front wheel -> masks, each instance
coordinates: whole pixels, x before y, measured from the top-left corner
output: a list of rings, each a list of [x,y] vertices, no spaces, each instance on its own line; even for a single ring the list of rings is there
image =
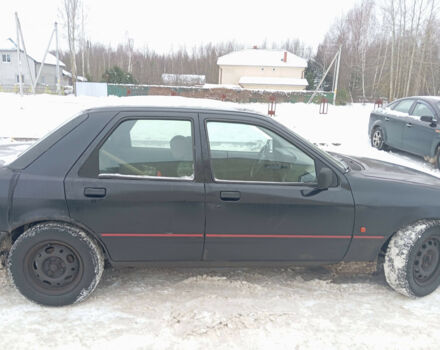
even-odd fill
[[[405,228],[397,232],[392,238],[389,244],[385,258],[384,269],[386,279],[389,285],[398,292],[409,297],[423,297],[435,291],[440,284],[440,221],[421,221]]]
[[[8,268],[11,279],[19,291],[27,298],[39,304],[53,306],[60,306],[75,303],[83,300],[91,294],[98,284],[104,269],[104,259],[102,251],[96,242],[80,229],[66,224],[52,222],[34,226],[22,234],[14,243],[9,253]]]
[[[371,145],[375,148],[379,150],[385,150],[388,148],[387,147],[384,141],[384,134],[383,130],[379,127],[377,127],[372,131],[371,136]]]

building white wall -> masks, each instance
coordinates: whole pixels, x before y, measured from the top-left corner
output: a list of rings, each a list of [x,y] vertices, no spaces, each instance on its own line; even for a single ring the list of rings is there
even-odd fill
[[[0,85],[12,85],[17,84],[18,68],[18,61],[17,63],[18,56],[16,51],[10,51],[0,50]],[[24,52],[20,55],[22,62],[21,69],[25,84],[31,84],[31,77],[28,71],[28,67],[26,63]],[[35,77],[36,76],[35,69],[35,63],[32,58],[27,57],[31,71],[32,76]],[[3,54],[9,54],[12,62],[3,62],[2,57]]]
[[[299,79],[304,78],[304,68],[290,67],[272,67],[250,66],[220,66],[219,78],[219,84],[238,85],[240,78],[244,76],[261,77],[284,78],[297,78]]]
[[[306,89],[306,85],[302,86],[284,85],[279,85],[273,84],[269,85],[259,84],[242,84],[244,83],[240,84],[243,88],[253,90],[274,90],[291,91],[304,90]]]

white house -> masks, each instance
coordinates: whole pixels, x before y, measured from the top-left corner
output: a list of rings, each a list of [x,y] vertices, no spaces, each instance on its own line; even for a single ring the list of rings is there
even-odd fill
[[[287,51],[283,50],[270,50],[254,48],[233,52],[223,56],[219,57],[217,63],[219,67],[219,84],[232,85],[238,85],[244,88],[250,89],[269,90],[305,90],[308,84],[304,76],[305,69],[308,65],[306,60]]]
[[[17,48],[15,43],[11,38],[0,42],[0,88],[7,89],[7,88],[16,87],[19,81],[18,70],[18,62]],[[21,50],[20,56],[22,61],[21,68],[22,80],[26,87],[30,87],[32,81],[31,76],[35,82],[35,80],[42,63],[43,53],[40,58],[33,52],[27,51],[28,56],[25,58],[24,50]],[[56,71],[56,57],[48,52],[39,80],[39,87],[47,87],[55,91],[57,82]],[[65,64],[59,60],[61,79],[61,86],[69,85],[69,77],[64,74],[61,74],[65,68]],[[29,74],[28,63],[29,64],[30,72]],[[26,63],[26,58],[28,62]]]

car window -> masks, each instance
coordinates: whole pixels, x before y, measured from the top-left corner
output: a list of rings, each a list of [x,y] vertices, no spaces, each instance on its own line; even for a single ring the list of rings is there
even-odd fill
[[[212,171],[215,179],[219,180],[236,181],[273,182],[316,183],[316,173],[314,160],[295,146],[270,130],[254,125],[238,123],[218,122],[208,122],[207,127]]]
[[[109,174],[171,178],[193,179],[194,175],[193,146],[192,125],[190,121],[182,120],[143,120],[131,120],[121,123],[108,138],[99,150],[99,175]]]
[[[409,113],[409,111],[414,101],[412,100],[404,100],[400,102],[392,109],[395,111],[405,113]]]
[[[425,116],[429,116],[434,118],[435,116],[433,112],[430,107],[425,104],[426,103],[417,102],[417,103],[412,114],[414,116],[418,116],[420,117]]]

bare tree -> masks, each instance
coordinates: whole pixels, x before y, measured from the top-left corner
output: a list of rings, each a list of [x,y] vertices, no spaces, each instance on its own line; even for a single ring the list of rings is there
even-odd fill
[[[72,75],[72,80],[74,91],[75,93],[76,86],[75,86],[77,78],[77,71],[76,48],[76,43],[78,36],[79,27],[80,19],[80,14],[81,4],[80,0],[63,0],[63,7],[61,12],[64,20],[65,26],[67,29],[67,36],[69,49],[70,63],[70,67]]]

